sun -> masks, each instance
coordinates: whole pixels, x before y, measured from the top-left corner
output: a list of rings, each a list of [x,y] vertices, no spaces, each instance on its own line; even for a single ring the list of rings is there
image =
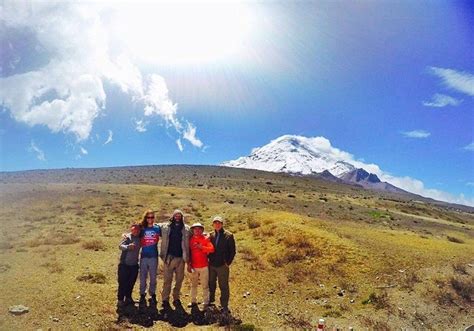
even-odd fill
[[[112,24],[116,40],[121,43],[137,57],[151,63],[170,64],[190,64],[221,61],[236,55],[245,48],[246,40],[250,35],[255,20],[250,9],[241,3],[182,3],[142,3],[125,5],[116,11]]]

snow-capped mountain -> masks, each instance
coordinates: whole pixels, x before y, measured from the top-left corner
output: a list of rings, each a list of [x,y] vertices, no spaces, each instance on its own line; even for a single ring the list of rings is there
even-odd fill
[[[343,174],[356,169],[354,166],[344,161],[339,160],[323,149],[318,138],[309,138],[300,136],[284,135],[272,141],[268,144],[262,147],[253,150],[249,156],[241,157],[235,160],[222,163],[223,166],[253,169],[275,172],[282,172],[294,174],[307,175],[317,174],[327,170],[333,175],[337,177]]]
[[[241,157],[235,160],[225,162],[220,165],[225,166],[252,169],[274,172],[281,172],[298,175],[311,175],[328,180],[337,181],[359,185],[365,188],[402,193],[406,192],[388,183],[380,181],[377,175],[370,173],[363,169],[359,168],[343,159],[348,159],[348,154],[332,147],[331,147],[327,139],[320,137],[311,138],[293,135],[284,135],[259,148],[254,149],[249,156]]]

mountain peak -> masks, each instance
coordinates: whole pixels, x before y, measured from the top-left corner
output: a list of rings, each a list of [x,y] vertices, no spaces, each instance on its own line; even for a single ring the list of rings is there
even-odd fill
[[[283,172],[302,175],[318,174],[326,170],[330,171],[333,175],[338,176],[344,173],[356,169],[353,165],[342,160],[332,153],[331,153],[329,141],[323,137],[316,137],[310,138],[302,136],[292,135],[284,135],[273,140],[268,144],[258,148],[253,149],[249,156],[241,157],[235,160],[225,162],[221,165],[233,167],[247,168],[275,172]]]
[[[287,134],[279,137],[264,146],[253,149],[250,155],[241,157],[235,160],[225,162],[220,165],[231,167],[254,169],[272,172],[282,172],[297,175],[309,175],[333,181],[340,181],[360,185],[367,188],[386,191],[401,192],[405,192],[389,184],[381,181],[376,174],[370,173],[362,168],[358,168],[346,160],[350,158],[350,154],[341,151],[331,146],[329,140],[323,137],[308,137]]]

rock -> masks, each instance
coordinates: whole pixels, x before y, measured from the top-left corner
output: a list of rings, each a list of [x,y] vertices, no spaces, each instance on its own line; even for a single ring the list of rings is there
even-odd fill
[[[59,322],[59,318],[54,317],[52,320],[54,321],[52,322]]]
[[[320,287],[323,288],[326,286],[323,284],[319,284]]]
[[[9,312],[15,315],[20,315],[29,312],[29,308],[23,305],[16,305],[9,307]]]
[[[333,285],[333,288],[336,289],[337,287],[337,285]]]
[[[243,297],[244,298],[248,297],[247,296],[244,292]]]
[[[270,294],[274,294],[274,292],[275,291],[271,290],[267,293]]]
[[[250,292],[247,291],[246,294],[248,297],[250,294]]]
[[[351,298],[350,303],[354,303],[355,301],[356,300],[352,299]]]

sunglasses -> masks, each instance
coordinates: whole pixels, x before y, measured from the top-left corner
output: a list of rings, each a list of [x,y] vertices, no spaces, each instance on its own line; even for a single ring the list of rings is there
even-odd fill
[[[145,218],[149,219],[153,219],[156,217],[152,216],[148,216]]]

